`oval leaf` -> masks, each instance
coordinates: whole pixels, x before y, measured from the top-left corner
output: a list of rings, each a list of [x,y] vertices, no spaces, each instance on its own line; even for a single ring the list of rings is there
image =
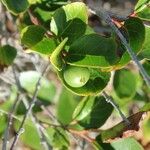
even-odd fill
[[[32,94],[34,93],[36,87],[36,83],[38,82],[40,75],[41,77],[40,73],[39,73],[35,71],[28,71],[26,72],[22,72],[20,75],[19,80],[22,87],[23,88],[27,91]],[[53,83],[51,82],[50,82],[43,77],[42,78],[41,82],[40,86],[41,85],[38,93],[38,97],[42,99],[43,100],[48,101],[52,101],[55,95],[56,91],[56,89]]]
[[[129,41],[129,43],[134,53],[136,53],[136,54],[141,51],[145,38],[145,28],[143,23],[139,18],[133,17],[131,17],[125,21],[124,26],[122,29],[123,31],[121,32],[124,32],[124,27],[125,29],[126,30],[129,37],[128,37],[127,41]],[[121,68],[127,64],[131,59],[128,53],[124,47],[124,45],[123,47],[120,41],[120,44],[118,46],[118,52],[122,51],[122,48],[124,52],[122,56],[120,61],[119,62],[116,66],[117,69],[117,67],[121,67]]]
[[[56,11],[52,19],[51,24],[51,31],[56,35],[63,38],[68,37],[68,44],[72,43],[74,40],[80,37],[85,33],[86,29],[86,25],[88,20],[87,9],[84,3],[78,2],[74,2],[76,3],[67,4],[69,5],[64,6]]]
[[[80,126],[84,127],[84,129],[98,128],[103,125],[111,114],[113,110],[113,108],[111,104],[106,102],[105,98],[103,97],[87,97],[87,98],[80,102],[77,107],[74,113],[74,118]]]
[[[57,117],[59,121],[63,124],[65,124],[65,125],[70,123],[72,120],[72,115],[75,108],[78,102],[78,99],[81,97],[77,96],[75,98],[75,95],[74,95],[69,91],[65,89],[63,89],[59,97],[59,100],[57,104]],[[69,109],[66,109],[67,108]]]
[[[70,47],[67,55],[66,60],[67,63],[72,65],[88,67],[95,68],[100,68],[109,67],[116,63],[117,62],[119,58],[117,55],[117,49],[115,41],[111,38],[106,38],[96,34],[90,34],[82,37],[75,41]]]
[[[23,134],[20,135],[19,138],[25,145],[27,145],[33,149],[40,150],[42,149],[40,138],[35,124],[29,119],[28,119],[24,125],[24,130]],[[14,123],[14,127],[16,131],[17,131],[20,125],[20,122],[16,120]]]
[[[136,82],[136,78],[134,74],[131,71],[124,69],[120,70],[119,70],[115,72],[114,79],[113,83],[114,89],[116,93],[119,98],[130,98],[134,96],[136,92],[136,88],[137,86]]]
[[[2,0],[3,3],[9,11],[16,15],[17,14],[18,14],[22,12],[26,11],[26,10],[29,6],[28,0],[20,0],[22,1],[18,0]]]
[[[12,64],[17,54],[17,50],[13,47],[9,45],[5,45],[2,47],[0,47],[0,71],[4,69],[3,68],[8,66]]]
[[[26,27],[21,31],[21,43],[26,45],[26,46],[30,48],[34,46],[43,39],[44,35],[46,31],[43,27],[35,25],[31,25]]]

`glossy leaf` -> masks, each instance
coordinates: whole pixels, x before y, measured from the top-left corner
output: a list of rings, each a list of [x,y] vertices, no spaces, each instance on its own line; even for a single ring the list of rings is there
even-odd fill
[[[145,39],[145,28],[143,22],[138,18],[133,17],[129,18],[129,19],[125,21],[124,27],[127,29],[129,36],[129,40],[131,48],[136,52],[138,52],[142,47],[143,43]],[[140,33],[139,31],[140,29]]]
[[[30,48],[31,50],[40,54],[49,55],[52,53],[57,46],[56,47],[56,43],[55,39],[51,38],[44,38],[34,46]]]
[[[139,0],[135,7],[135,13],[136,13],[138,17],[144,20],[150,21],[150,11],[149,7],[150,3],[150,0]]]
[[[65,38],[56,48],[53,52],[50,57],[50,60],[53,66],[59,71],[61,71],[64,67],[65,63],[62,58],[62,51],[65,45],[68,40],[68,38]]]
[[[59,97],[59,100],[57,106],[57,117],[60,122],[64,124],[69,124],[72,120],[72,115],[75,108],[78,102],[78,99],[81,97],[77,96],[75,98],[75,95],[68,91],[69,90],[63,89]],[[69,109],[66,109],[67,108]]]
[[[68,37],[68,44],[72,43],[74,40],[80,37],[85,33],[86,29],[86,25],[88,20],[87,9],[84,3],[78,2],[74,2],[76,3],[67,4],[69,5],[64,6],[56,11],[52,19],[51,24],[51,31],[56,35],[59,37],[64,37],[62,38]]]
[[[127,41],[129,41],[129,43],[132,49],[136,54],[140,52],[142,48],[145,38],[145,28],[142,21],[138,18],[134,17],[131,17],[125,21],[124,26],[122,29],[123,31],[121,32],[124,32],[124,28],[126,29],[129,37],[128,37]],[[121,59],[117,65],[116,64],[116,68],[119,67],[121,68],[122,67],[128,63],[131,59],[128,53],[122,44],[120,45],[119,43],[118,48],[118,52],[123,50],[124,51],[125,51],[121,57]],[[140,33],[139,31],[140,29]]]
[[[33,47],[34,46],[43,39],[44,35],[46,31],[43,27],[35,25],[31,25],[26,27],[21,31],[21,43],[24,44],[29,47]]]
[[[73,119],[78,120],[78,121],[81,120],[91,113],[92,110],[95,97],[93,96],[87,96],[89,97],[84,97],[82,101],[79,103],[74,111],[73,115]]]
[[[64,150],[68,150],[69,148],[69,143],[70,145],[69,141],[69,138],[65,131],[61,128],[47,128],[47,132],[48,136],[47,139],[51,146],[52,146],[57,149]]]
[[[116,53],[117,48],[115,42],[112,38],[106,38],[96,34],[90,34],[82,37],[75,41],[70,47],[67,55],[66,60],[67,63],[72,65],[88,67],[95,68],[100,68],[109,67],[116,63],[117,62],[119,58]]]
[[[35,71],[28,71],[26,72],[22,72],[20,75],[19,80],[22,87],[23,88],[28,92],[32,94],[33,94],[35,90],[36,84],[40,76],[40,73],[39,73]],[[38,93],[38,97],[44,100],[49,102],[52,101],[55,95],[56,91],[56,89],[53,83],[53,82],[48,81],[48,80],[43,77],[42,78],[41,82],[40,86],[41,85]]]
[[[26,10],[29,6],[28,0],[20,0],[22,1],[18,0],[2,0],[3,3],[10,12],[16,15],[17,14],[21,13],[25,11],[26,11]]]
[[[35,125],[35,123],[34,123],[29,119],[27,120],[26,121],[26,122],[24,126],[24,130],[23,134],[20,135],[19,138],[24,144],[29,146],[31,148],[37,150],[41,150],[42,148],[42,147],[39,135],[37,129]],[[17,131],[20,125],[20,122],[19,121],[15,121],[14,123],[14,127],[16,131]]]
[[[142,50],[139,55],[139,57],[143,58],[142,59],[146,58],[146,59],[150,60],[150,27],[149,26],[145,26],[145,33],[146,31],[145,39],[142,49]]]
[[[103,90],[106,86],[110,78],[110,73],[104,72],[99,71],[101,70],[95,69],[89,69],[90,73],[90,78],[89,80],[84,86],[77,88],[72,87],[67,84],[64,79],[63,75],[63,71],[57,72],[58,75],[64,86],[69,90],[78,95],[85,96],[89,95],[93,95],[97,94]]]
[[[46,31],[42,26],[34,25],[30,25],[22,29],[21,34],[21,43],[25,45],[29,50],[27,51],[34,51],[41,54],[46,55],[50,55],[54,50],[57,46],[56,39],[52,38],[48,38],[44,37],[44,36],[46,32]]]
[[[134,96],[136,92],[137,83],[136,82],[136,78],[134,74],[131,71],[124,69],[120,70],[119,70],[115,72],[113,84],[114,89],[118,97],[123,98],[130,98]]]
[[[74,115],[74,120],[76,120],[78,124],[86,129],[97,128],[98,128],[103,125],[111,114],[113,110],[113,108],[111,104],[106,102],[106,100],[102,97],[87,97],[87,98],[80,102],[75,110]]]
[[[0,70],[3,70],[3,68],[8,66],[12,64],[17,54],[17,50],[13,47],[9,45],[5,45],[1,47],[0,48]]]

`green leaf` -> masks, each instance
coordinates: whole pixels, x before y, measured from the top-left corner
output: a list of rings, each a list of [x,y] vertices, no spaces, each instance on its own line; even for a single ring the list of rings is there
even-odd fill
[[[121,139],[111,143],[112,148],[116,150],[122,150],[120,149],[127,150],[144,150],[140,144],[133,138],[124,138],[126,139]]]
[[[150,0],[139,0],[135,7],[135,12],[139,18],[144,19],[142,20],[150,21],[150,11],[149,7],[150,3]]]
[[[26,121],[24,126],[24,130],[23,134],[20,135],[19,138],[24,144],[29,146],[31,148],[35,150],[41,150],[42,148],[40,139],[35,123],[34,123],[29,119],[27,120]],[[20,122],[19,121],[15,121],[14,123],[14,127],[16,131],[17,131],[20,125]]]
[[[128,19],[125,22],[124,26],[127,30],[129,35],[129,40],[131,48],[136,52],[137,52],[141,49],[145,39],[145,28],[143,22],[138,18],[132,17]],[[139,31],[140,29],[140,33]]]
[[[84,96],[93,95],[100,93],[106,86],[110,78],[110,73],[108,72],[102,72],[98,69],[89,69],[90,73],[90,78],[86,84],[84,86],[77,88],[69,86],[64,79],[63,71],[57,71],[58,76],[62,82],[65,87],[69,90],[78,95]]]
[[[86,5],[84,3],[80,2],[76,2],[69,4],[65,6],[63,6],[63,8],[66,14],[66,19],[67,21],[71,20],[75,18],[79,18],[81,20],[86,23],[88,23],[88,19],[87,10],[88,12]]]
[[[84,127],[84,129],[98,128],[103,125],[111,114],[113,110],[113,108],[111,104],[106,102],[106,100],[102,97],[87,97],[87,98],[80,102],[75,110],[73,117],[77,121],[80,126]]]
[[[36,25],[32,25],[25,27],[21,32],[21,43],[24,44],[30,48],[34,46],[43,39],[44,35],[46,31],[43,27]]]
[[[0,70],[3,70],[3,68],[12,64],[17,54],[17,50],[13,47],[9,45],[5,45],[1,47],[0,48]]]
[[[0,112],[0,139],[3,134],[7,126],[7,117],[4,113]]]
[[[32,4],[40,3],[42,0],[28,0],[29,3]]]
[[[22,44],[24,44],[29,48],[31,48],[27,51],[34,51],[38,53],[46,55],[50,55],[56,47],[56,40],[52,38],[51,39],[47,38],[44,37],[44,35],[46,31],[43,27],[39,26],[32,25],[25,27],[21,32],[21,40]]]
[[[63,150],[68,150],[69,148],[70,143],[69,142],[69,138],[65,131],[65,130],[62,129],[62,128],[56,127],[58,128],[48,128],[46,129],[47,131],[48,136],[47,139],[51,146],[54,148],[60,150],[58,149]]]
[[[149,26],[145,26],[145,33],[146,31],[145,39],[142,49],[141,53],[140,51],[139,57],[149,59],[150,61],[150,27]]]
[[[43,26],[47,28],[49,31],[49,25],[50,27],[49,23],[50,25],[50,21],[54,12],[49,11],[51,10],[46,10],[43,8],[41,8],[37,6],[36,7],[34,10],[34,14],[39,21],[42,25]]]
[[[30,48],[32,52],[33,51],[36,52],[40,54],[48,55],[52,54],[52,53],[55,49],[57,46],[56,47],[56,42],[54,38],[44,38],[34,46]]]
[[[123,70],[119,70],[115,72],[113,84],[114,89],[116,93],[119,98],[131,98],[135,95],[136,91],[137,84],[136,82],[136,78],[134,74],[130,71],[126,69],[121,69]]]
[[[66,58],[66,62],[69,64],[79,66],[95,68],[100,68],[109,67],[116,63],[117,62],[119,58],[116,53],[117,47],[114,40],[111,38],[106,38],[96,34],[90,34],[82,37],[75,41],[70,47]]]
[[[34,93],[36,87],[36,83],[37,83],[40,76],[41,76],[40,73],[39,73],[35,71],[27,71],[25,72],[21,72],[19,79],[20,83],[22,87],[23,88],[28,92],[32,94]],[[48,81],[48,80],[43,77],[42,76],[41,84],[40,88],[38,92],[38,97],[43,100],[48,102],[52,101],[55,95],[56,91],[56,89],[53,83],[53,82]]]
[[[25,99],[27,100],[25,101],[26,100],[18,102],[18,104],[16,110],[16,114],[19,115],[24,115],[26,113],[27,109],[27,102],[28,104],[33,100],[31,99],[33,98],[29,97]],[[41,112],[42,110],[41,106],[47,106],[51,104],[49,101],[43,101],[43,99],[38,98],[36,102],[35,103],[35,104],[32,109],[33,113]]]
[[[18,0],[2,0],[3,3],[10,12],[16,15],[17,14],[21,13],[25,11],[26,11],[29,6],[29,4],[27,0],[20,0],[22,1]]]
[[[127,150],[144,150],[142,146],[133,138],[122,138],[124,139],[115,140],[114,142],[110,143],[102,143],[98,141],[94,143],[94,145],[97,149],[95,150],[122,150],[120,149]]]
[[[124,27],[127,31],[129,40],[128,38],[127,41],[129,41],[129,43],[134,53],[136,53],[136,54],[141,51],[145,38],[145,28],[143,22],[138,18],[134,17],[130,17],[130,18],[126,20],[122,29],[122,32],[124,32]],[[121,68],[127,64],[131,59],[131,58],[128,53],[124,47],[121,43],[121,40],[120,43],[118,46],[118,52],[122,51],[122,48],[124,52],[125,51],[122,56],[120,61],[119,62],[116,66]]]
[[[144,139],[144,140],[149,141],[150,139],[150,116],[147,116],[144,120],[142,124],[142,128]]]
[[[60,122],[66,125],[67,124],[69,124],[72,120],[72,115],[75,108],[78,102],[77,97],[78,99],[81,97],[77,96],[75,98],[75,95],[74,95],[67,90],[65,89],[63,89],[59,97],[59,100],[57,104],[57,117]],[[69,109],[66,109],[67,108]]]
[[[150,77],[150,61],[145,61],[145,63],[143,65],[144,68]]]
[[[53,52],[50,57],[50,60],[53,66],[59,71],[61,71],[64,67],[65,63],[62,58],[62,51],[68,39],[69,38],[65,38],[56,48]]]
[[[150,111],[150,102],[147,103],[139,110],[143,112]]]
[[[93,105],[95,98],[94,96],[87,96],[89,97],[84,97],[82,101],[79,103],[74,111],[73,115],[73,119],[78,120],[78,121],[83,119],[88,115],[91,113],[93,106]]]
[[[75,2],[67,5],[57,10],[56,10],[51,22],[51,31],[56,35],[63,38],[68,37],[68,42],[66,43],[70,44],[76,39],[80,37],[85,33],[86,29],[86,25],[88,21],[87,9],[84,3],[79,2]]]

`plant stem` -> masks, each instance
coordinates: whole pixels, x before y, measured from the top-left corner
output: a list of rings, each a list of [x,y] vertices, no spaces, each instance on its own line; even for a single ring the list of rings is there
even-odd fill
[[[46,135],[45,129],[42,127],[37,118],[35,115],[31,114],[31,118],[37,129],[38,134],[40,138],[41,143],[43,146],[44,150],[52,150],[52,147],[51,147],[46,139],[45,133]]]
[[[8,115],[8,123],[4,133],[4,138],[2,148],[2,150],[7,150],[7,145],[9,137],[9,132],[12,124],[13,118],[13,114],[17,106],[17,104],[20,99],[20,95],[18,92],[17,95],[16,100],[15,100],[11,109]],[[12,68],[14,76],[16,83],[17,85],[17,79],[16,81],[17,78],[14,66],[12,64]]]
[[[115,109],[116,110],[117,110],[121,117],[124,122],[128,125],[130,125],[130,123],[128,119],[126,117],[122,112],[119,107],[114,101],[115,100],[111,99],[113,98],[108,95],[107,94],[104,90],[102,93],[102,94],[104,98],[105,98],[107,102],[111,104]]]
[[[36,84],[35,90],[33,95],[31,103],[30,103],[25,115],[24,116],[20,126],[19,127],[19,128],[15,136],[12,144],[10,150],[13,150],[19,138],[20,134],[22,134],[24,124],[32,108],[35,104],[37,95],[40,87],[40,84],[41,80],[45,73],[49,65],[49,62],[44,69]]]
[[[119,30],[118,28],[113,22],[109,14],[104,10],[102,8],[98,10],[94,8],[93,7],[91,11],[99,17],[103,19],[111,28],[117,35],[120,39],[122,43],[125,47],[130,56],[137,66],[146,83],[149,88],[150,86],[150,78],[149,76],[139,61],[136,56],[136,55],[131,48],[126,39]]]

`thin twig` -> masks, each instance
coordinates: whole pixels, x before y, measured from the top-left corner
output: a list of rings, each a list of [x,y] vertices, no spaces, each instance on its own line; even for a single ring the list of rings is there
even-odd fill
[[[97,10],[98,9],[92,8],[92,10],[91,11],[99,17],[103,19],[111,28],[117,35],[120,39],[122,43],[125,47],[130,56],[137,66],[146,83],[149,88],[150,86],[150,78],[149,76],[141,64],[138,60],[135,54],[128,43],[126,39],[122,34],[118,28],[113,22],[109,14],[103,9],[102,8]]]
[[[110,17],[119,21],[124,21],[128,19],[128,17],[121,16],[115,13],[108,11],[107,12],[110,16]]]
[[[89,131],[88,130],[86,131],[87,130],[82,131],[78,131],[71,129],[69,129],[69,132],[73,134],[78,135],[80,137],[81,137],[87,141],[87,142],[91,143],[95,140],[94,139],[88,136]]]
[[[31,110],[30,115],[30,117],[36,128],[41,142],[42,147],[43,145],[44,150],[51,150],[51,149],[45,137],[45,133],[44,135],[42,128],[41,130],[41,126],[37,118],[32,112]],[[22,100],[24,104],[24,105],[26,108],[26,110],[29,106],[29,104],[26,98],[26,97]]]
[[[31,118],[37,129],[38,134],[40,138],[41,143],[43,146],[44,150],[52,150],[52,148],[49,144],[45,136],[45,131],[41,125],[40,124],[40,123],[35,115],[31,114]]]
[[[113,97],[111,97],[108,95],[107,94],[104,90],[102,93],[102,94],[104,98],[105,98],[107,102],[111,104],[115,109],[116,110],[117,110],[124,122],[128,125],[130,125],[130,123],[128,119],[126,117],[122,112],[119,107],[112,98]]]
[[[58,120],[48,108],[43,105],[40,106],[43,111],[47,111],[46,112],[49,118],[58,122]]]
[[[16,145],[17,142],[21,132],[22,132],[23,127],[26,120],[32,108],[35,104],[37,95],[40,87],[40,84],[41,80],[45,73],[49,65],[49,62],[44,69],[42,73],[37,82],[36,86],[32,99],[31,103],[30,103],[25,115],[24,116],[24,117],[18,130],[15,136],[12,144],[10,150],[13,150],[15,145]]]
[[[2,150],[7,150],[7,145],[9,137],[9,133],[12,123],[13,119],[13,115],[15,110],[17,106],[17,104],[20,99],[19,100],[20,95],[18,92],[17,95],[16,100],[15,100],[11,109],[8,116],[8,122],[7,126],[5,130],[3,143],[2,148]],[[17,81],[16,78],[17,78],[14,66],[12,64],[12,68],[14,76],[14,77],[17,85]]]
[[[53,114],[48,108],[43,105],[42,104],[41,108],[46,111],[48,115],[50,118],[51,119],[52,119],[58,122],[60,124],[54,124],[46,122],[40,121],[41,123],[46,124],[52,127],[59,127],[63,129],[69,133],[77,144],[78,145],[81,147],[82,147],[80,143],[80,140],[75,137],[77,136],[73,136],[75,135],[71,133],[67,127],[67,125],[65,126],[60,122],[62,121],[59,121],[57,117],[53,115]]]

